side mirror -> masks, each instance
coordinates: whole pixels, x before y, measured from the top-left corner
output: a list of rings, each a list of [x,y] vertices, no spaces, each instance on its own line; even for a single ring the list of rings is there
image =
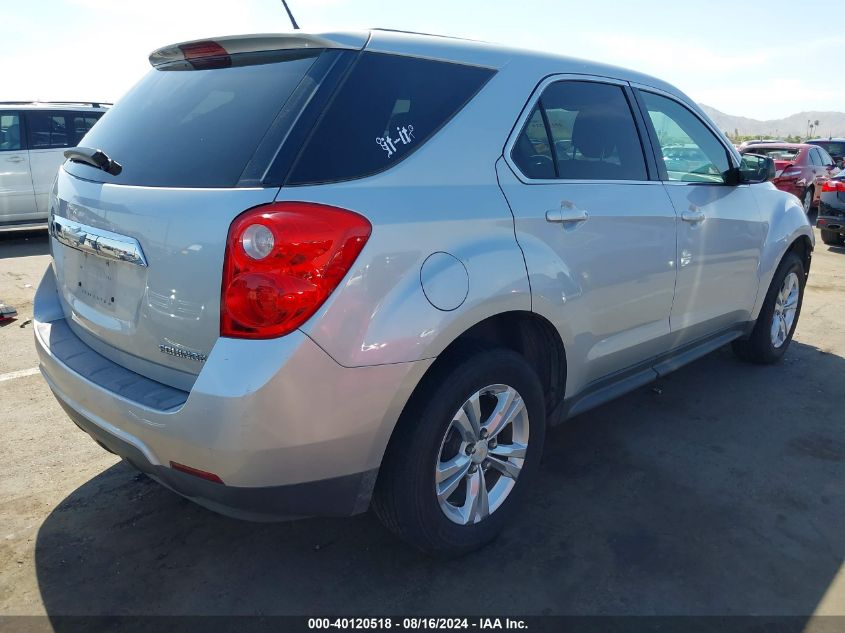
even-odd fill
[[[743,155],[739,169],[739,176],[738,180],[739,184],[752,184],[765,182],[775,178],[776,172],[774,160],[767,156],[748,153]]]

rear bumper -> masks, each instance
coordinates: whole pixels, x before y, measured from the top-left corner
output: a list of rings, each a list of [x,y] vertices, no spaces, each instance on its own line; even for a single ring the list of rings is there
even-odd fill
[[[109,450],[123,457],[173,490],[218,512],[249,519],[273,519],[318,515],[349,515],[366,510],[386,443],[410,393],[430,361],[358,368],[343,368],[300,331],[274,340],[255,341],[220,338],[214,346],[190,392],[181,392],[133,373],[94,352],[71,332],[60,313],[52,271],[48,269],[35,298],[35,338],[42,373],[58,400],[76,424]],[[224,483],[216,483],[171,469],[171,461],[217,475]]]
[[[209,509],[228,516],[254,521],[277,520],[317,515],[328,516],[346,516],[364,511],[369,503],[369,498],[377,473],[377,469],[366,472],[299,484],[257,487],[239,487],[211,482],[161,465],[153,465],[137,447],[124,439],[110,433],[85,417],[57,395],[58,401],[74,423],[105,449],[122,457],[140,471],[144,472],[169,489]]]
[[[824,192],[821,197],[816,224],[816,226],[823,229],[845,233],[845,200],[839,200],[837,193],[830,193]]]

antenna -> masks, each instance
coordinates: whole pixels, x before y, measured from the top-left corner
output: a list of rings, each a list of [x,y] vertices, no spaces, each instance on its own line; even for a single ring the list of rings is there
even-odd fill
[[[299,27],[296,21],[287,4],[286,0],[281,0],[290,20],[294,30],[299,30]]]

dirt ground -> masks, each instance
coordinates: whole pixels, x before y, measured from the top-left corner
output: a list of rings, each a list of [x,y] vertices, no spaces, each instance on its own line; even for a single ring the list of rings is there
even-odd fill
[[[20,319],[0,329],[0,615],[29,614],[468,614],[845,614],[845,321],[845,250],[818,243],[797,335],[782,364],[768,368],[742,364],[725,348],[650,386],[575,419],[550,434],[541,474],[521,514],[491,547],[457,561],[432,561],[394,540],[370,514],[344,519],[255,524],[223,518],[188,502],[141,476],[99,447],[67,419],[38,373],[29,320],[35,287],[48,262],[46,237],[36,233],[0,237],[0,298],[18,307]]]

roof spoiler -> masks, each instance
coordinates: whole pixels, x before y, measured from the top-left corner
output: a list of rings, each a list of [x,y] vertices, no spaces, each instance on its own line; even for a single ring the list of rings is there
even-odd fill
[[[316,35],[297,32],[289,34],[260,34],[216,37],[203,40],[196,40],[170,45],[153,51],[148,57],[152,67],[159,67],[187,60],[193,51],[205,50],[209,56],[232,55],[245,53],[303,49],[340,49],[361,50],[367,43],[368,33],[335,33]]]

